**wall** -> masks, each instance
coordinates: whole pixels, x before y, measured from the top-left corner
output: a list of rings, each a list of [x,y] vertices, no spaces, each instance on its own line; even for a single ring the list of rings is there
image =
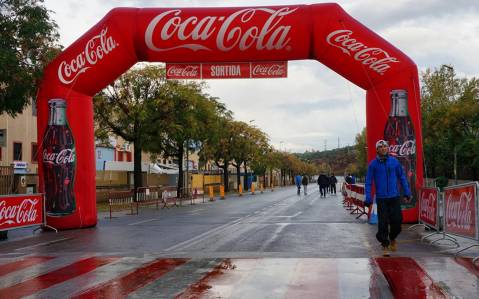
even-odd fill
[[[96,170],[104,170],[104,162],[107,161],[114,161],[114,148],[112,148],[97,146],[95,150],[96,164]]]

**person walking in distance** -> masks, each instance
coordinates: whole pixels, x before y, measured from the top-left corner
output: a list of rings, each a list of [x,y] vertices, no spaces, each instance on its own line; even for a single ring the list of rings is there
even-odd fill
[[[301,185],[302,179],[301,174],[300,176],[299,174],[295,176],[295,183],[297,187],[297,195],[300,195]]]
[[[318,178],[318,182],[320,193],[320,197],[326,197],[326,188],[327,188],[329,184],[329,180],[327,176],[323,173],[321,173]]]
[[[336,187],[337,179],[334,174],[332,174],[329,180],[330,180],[330,184],[331,194],[337,195],[336,194]]]
[[[378,230],[376,237],[383,247],[383,256],[390,256],[389,251],[397,251],[397,245],[396,239],[401,231],[402,215],[400,203],[400,191],[398,187],[398,180],[404,191],[405,202],[408,203],[411,199],[411,192],[402,167],[399,161],[395,158],[388,155],[388,143],[383,140],[379,140],[376,144],[377,157],[371,161],[368,167],[365,185],[365,190],[366,196],[365,205],[369,207],[372,203],[371,189],[374,182],[376,193],[376,199],[378,211]]]
[[[303,175],[302,179],[302,183],[304,191],[304,195],[307,195],[307,186],[309,183],[309,181],[307,175]]]

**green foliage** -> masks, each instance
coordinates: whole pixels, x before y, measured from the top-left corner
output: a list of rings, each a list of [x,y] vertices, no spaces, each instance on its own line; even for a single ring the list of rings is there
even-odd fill
[[[454,153],[457,153],[457,178],[477,180],[479,176],[479,80],[475,78],[458,78],[451,66],[444,65],[434,70],[427,69],[422,75],[422,120],[424,147],[424,153],[426,168],[426,176],[431,177],[443,176],[450,178],[454,177]]]
[[[365,177],[366,175],[368,162],[367,155],[367,147],[366,128],[363,128],[363,129],[360,134],[357,134],[355,139],[355,143],[356,169],[350,169],[349,173],[353,173],[357,176],[361,177]]]
[[[0,113],[6,112],[13,116],[22,111],[29,101],[34,97],[45,66],[60,52],[61,48],[57,43],[59,38],[56,23],[49,17],[49,11],[43,6],[43,1],[35,0],[0,0],[0,7],[1,11],[0,18],[0,67]]]
[[[355,174],[358,168],[356,165],[357,161],[356,156],[356,149],[352,146],[341,148],[325,151],[320,152],[318,151],[306,152],[302,154],[294,154],[301,159],[306,160],[313,161],[322,171],[331,172],[335,174],[342,174],[348,171],[347,169],[349,165],[354,165],[354,172]]]
[[[161,135],[163,133],[156,130],[169,119],[165,118],[167,106],[158,105],[158,101],[163,98],[167,91],[164,73],[164,69],[153,66],[140,68],[133,68],[124,74],[109,86],[95,96],[94,101],[96,128],[96,136],[103,139],[112,134],[119,136],[125,140],[134,144],[134,177],[135,189],[142,186],[141,165],[141,155],[142,149],[146,146],[153,136]]]

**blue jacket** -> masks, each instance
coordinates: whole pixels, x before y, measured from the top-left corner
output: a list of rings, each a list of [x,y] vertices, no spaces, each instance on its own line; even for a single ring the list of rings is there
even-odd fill
[[[296,175],[295,180],[296,186],[301,186],[302,178],[302,176],[300,175]]]
[[[398,181],[399,181],[404,191],[404,196],[410,196],[411,194],[402,166],[396,158],[389,156],[382,162],[378,157],[369,164],[366,179],[365,187],[366,199],[365,203],[372,203],[371,192],[373,180],[375,184],[376,194],[376,199],[386,199],[398,197],[401,195],[398,186]]]

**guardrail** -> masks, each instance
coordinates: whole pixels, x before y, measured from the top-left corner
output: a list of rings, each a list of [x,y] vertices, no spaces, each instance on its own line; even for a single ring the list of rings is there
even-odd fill
[[[341,188],[343,195],[343,204],[350,213],[351,214],[355,214],[359,215],[355,218],[358,219],[364,215],[368,215],[366,208],[364,204],[365,198],[365,189],[363,185],[349,184],[345,182]]]
[[[20,195],[14,195],[0,196],[0,231],[3,231],[33,226],[47,227],[56,231],[56,229],[46,224],[45,200],[43,194],[24,194]]]
[[[440,192],[434,188],[421,188],[419,200],[420,210],[418,217],[419,225],[429,227],[437,231],[422,237],[422,241],[435,235],[442,235],[439,239],[434,240],[430,243],[435,243],[441,241],[449,241],[456,245],[456,249],[462,246],[454,236],[457,236],[475,241],[476,243],[461,249],[455,252],[455,256],[473,247],[479,247],[479,186],[478,182],[473,182],[448,187],[444,188],[444,192]],[[477,268],[476,264],[479,260],[479,255],[473,259],[473,264]],[[419,226],[414,224],[410,229]]]

